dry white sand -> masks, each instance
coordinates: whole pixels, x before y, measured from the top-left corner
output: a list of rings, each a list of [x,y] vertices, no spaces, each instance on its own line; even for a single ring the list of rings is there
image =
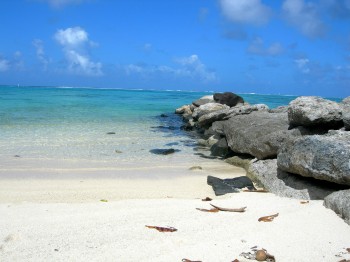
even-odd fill
[[[203,163],[203,171],[188,171],[188,167],[180,166],[167,171],[165,177],[163,167],[143,169],[132,168],[118,171],[118,175],[113,175],[115,171],[74,170],[75,177],[70,176],[68,170],[56,170],[60,175],[55,177],[52,170],[32,170],[27,179],[23,177],[23,171],[3,170],[0,182],[0,261],[168,261],[180,261],[184,258],[201,261],[249,261],[239,255],[256,245],[263,247],[279,261],[339,261],[344,258],[349,258],[349,254],[345,254],[345,248],[350,248],[350,227],[332,211],[323,207],[322,201],[311,201],[307,204],[301,204],[299,200],[278,197],[269,193],[238,193],[216,198],[210,187],[206,185],[206,176],[210,174],[223,177],[230,177],[244,174],[243,170],[229,166],[207,166]],[[210,208],[209,202],[200,201],[207,195],[215,199],[211,202],[219,206],[232,208],[247,207],[246,213],[233,213],[227,212],[207,213],[196,210],[196,208]],[[146,225],[175,227],[179,231],[164,233],[144,227]],[[258,217],[280,213],[272,222],[258,222]],[[127,179],[130,171],[150,176],[146,179],[137,176],[133,179]],[[91,174],[101,172],[100,179],[93,178]],[[100,202],[104,198],[109,202]]]

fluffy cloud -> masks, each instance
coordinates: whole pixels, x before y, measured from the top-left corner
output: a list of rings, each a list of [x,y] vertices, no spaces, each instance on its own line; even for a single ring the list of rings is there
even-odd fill
[[[0,72],[4,72],[8,70],[9,70],[10,66],[10,62],[7,60],[0,57]]]
[[[286,18],[288,22],[297,28],[305,35],[309,37],[317,37],[321,36],[325,33],[325,29],[326,29],[324,24],[321,20],[318,13],[317,6],[310,2],[304,2],[304,0],[285,0],[282,6],[283,11]]]
[[[276,56],[282,53],[283,52],[283,48],[281,44],[277,42],[270,45],[271,46],[265,47],[264,42],[261,38],[257,37],[258,38],[255,38],[249,46],[247,50],[247,52],[252,54],[266,56]]]
[[[49,63],[49,59],[46,57],[44,49],[43,42],[39,39],[35,39],[32,43],[36,50],[36,54],[38,59],[43,66],[44,69],[46,70]]]
[[[87,32],[83,29],[79,27],[72,28],[68,28],[64,30],[62,29],[57,31],[54,37],[58,43],[62,46],[68,65],[68,69],[70,73],[92,76],[98,76],[103,75],[102,70],[102,64],[97,62],[97,63],[92,61],[87,53],[88,48],[95,44],[89,40]]]
[[[310,63],[309,59],[305,58],[301,58],[299,59],[295,59],[294,61],[298,68],[302,73],[306,74],[310,73],[309,63]]]
[[[242,23],[246,23],[258,25],[262,24],[267,23],[272,13],[270,8],[261,3],[261,0],[219,0],[222,11],[225,16],[230,20],[234,22]]]
[[[88,0],[41,0],[45,2],[46,2],[51,6],[55,8],[60,8],[64,7],[68,5],[75,4],[79,4],[83,2],[85,2]]]
[[[133,74],[138,74],[144,77],[157,76],[162,75],[166,75],[174,77],[186,77],[191,78],[198,79],[203,82],[209,82],[216,81],[217,77],[215,73],[207,69],[207,68],[200,60],[198,56],[194,54],[188,57],[184,57],[175,59],[175,63],[181,66],[177,68],[175,67],[171,67],[162,65],[160,66],[151,66],[143,64],[136,65],[134,64],[126,65],[125,70],[128,75]]]

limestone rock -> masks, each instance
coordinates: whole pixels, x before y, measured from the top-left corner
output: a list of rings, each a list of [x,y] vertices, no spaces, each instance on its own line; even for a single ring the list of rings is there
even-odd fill
[[[212,112],[201,116],[198,120],[198,125],[203,127],[207,127],[211,125],[213,122],[222,120],[227,119],[233,116],[247,114],[249,114],[254,111],[266,111],[268,110],[268,106],[263,104],[257,104],[255,105],[246,105],[240,106],[240,105],[233,107],[229,109],[225,109]]]
[[[218,134],[223,133],[226,137],[229,146],[233,152],[244,154],[249,154],[259,159],[272,158],[277,156],[277,153],[281,145],[287,140],[307,134],[313,133],[314,132],[301,127],[289,130],[289,126],[286,113],[251,112],[253,113],[246,115],[237,115],[225,121],[213,122],[213,128]]]
[[[192,115],[192,116],[194,119],[198,119],[202,116],[209,113],[220,110],[224,109],[228,109],[229,108],[227,105],[223,105],[218,103],[209,103],[202,105],[195,109]]]
[[[236,106],[237,104],[242,103],[243,105],[244,101],[243,98],[231,92],[227,92],[223,93],[215,93],[213,97],[215,102],[222,104],[227,105],[230,107]]]
[[[335,192],[327,196],[324,200],[324,206],[331,209],[336,213],[342,218],[350,225],[350,189],[348,190],[344,190]]]
[[[327,100],[320,97],[310,96],[302,96],[290,102],[288,109],[288,116],[289,122],[291,126],[320,126],[318,125],[326,126],[330,128],[338,128],[342,126],[342,110],[339,104],[333,101]]]
[[[248,177],[244,176],[234,178],[230,179],[222,179],[211,176],[207,176],[207,184],[212,186],[216,196],[225,195],[223,194],[231,193],[235,193],[240,192],[239,188],[240,189],[247,187],[249,189],[255,189],[255,188],[252,182]]]
[[[310,177],[346,185],[350,185],[350,132],[334,130],[323,136],[318,135],[308,136],[296,139],[285,144],[278,155],[278,167],[282,170],[307,177]]]
[[[247,171],[247,175],[261,186],[262,186],[270,192],[282,197],[287,197],[299,199],[324,199],[328,195],[339,189],[338,185],[315,180],[316,179],[302,177],[297,175],[290,174],[277,168],[277,162],[276,158],[271,160],[267,160],[251,161]]]
[[[209,103],[211,103],[215,102],[213,98],[213,95],[207,95],[209,96],[204,96],[197,100],[192,102],[193,105],[197,107],[201,106],[202,105]]]

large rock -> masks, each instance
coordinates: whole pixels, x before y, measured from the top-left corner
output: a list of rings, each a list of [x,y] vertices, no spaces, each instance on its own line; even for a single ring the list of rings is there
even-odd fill
[[[226,138],[221,138],[221,139],[211,146],[210,151],[211,151],[211,155],[213,156],[226,157],[229,152],[229,148],[227,143]]]
[[[350,97],[348,97],[344,99],[343,100],[341,103],[342,107],[342,112],[343,122],[346,130],[350,130]]]
[[[213,122],[213,130],[219,134],[225,135],[229,146],[233,152],[244,154],[249,154],[259,159],[273,158],[277,156],[277,153],[281,145],[287,140],[300,136],[313,133],[313,131],[300,127],[290,130],[289,129],[289,125],[286,113],[251,112],[253,113],[246,115],[237,115],[225,121]]]
[[[326,126],[329,128],[338,128],[342,126],[342,108],[338,103],[318,97],[312,96],[308,97],[304,96],[305,97],[300,97],[290,102],[288,109],[288,116],[289,122],[291,126]]]
[[[342,131],[336,131],[332,130],[327,134],[322,136],[316,135],[299,138],[293,141],[290,141],[283,146],[278,156],[278,167],[285,171],[307,177],[312,177],[319,179],[346,185],[350,185],[350,132]]]
[[[192,109],[191,111],[190,105],[183,105],[183,106],[175,110],[175,113],[178,114],[192,114]]]
[[[324,199],[324,205],[328,208],[332,209],[335,213],[339,214],[340,217],[344,219],[346,223],[350,224],[350,190],[344,190],[342,191],[338,191],[331,194]]]
[[[198,119],[202,116],[209,113],[220,110],[226,109],[230,108],[226,105],[225,105],[217,103],[209,103],[202,105],[197,108],[195,108],[193,113],[192,116],[194,119]]]
[[[207,95],[209,96],[204,96],[197,100],[192,102],[192,104],[196,106],[197,107],[198,107],[205,104],[210,103],[211,103],[215,102],[213,98],[213,95]]]
[[[202,127],[206,127],[210,126],[213,122],[227,119],[233,116],[238,115],[249,114],[254,111],[266,111],[269,109],[267,105],[261,104],[257,104],[255,105],[246,105],[240,106],[240,105],[233,107],[229,109],[225,109],[217,111],[212,112],[201,116],[198,120],[198,125]]]
[[[240,103],[244,103],[244,102],[243,98],[231,92],[227,92],[223,93],[215,93],[213,97],[215,102],[222,104],[229,105],[227,106],[231,107],[235,106]]]
[[[299,199],[324,199],[328,195],[341,188],[338,185],[315,180],[316,179],[302,177],[297,175],[290,174],[277,168],[277,159],[272,159],[268,160],[251,161],[247,169],[247,175],[261,186],[262,186],[270,192],[282,197],[287,197]]]
[[[215,177],[211,176],[207,176],[207,184],[212,186],[216,196],[225,195],[223,194],[232,193],[236,193],[240,192],[239,188],[240,189],[247,187],[247,188],[252,190],[255,189],[255,188],[252,182],[248,177],[244,176],[234,178],[230,179],[222,179]]]

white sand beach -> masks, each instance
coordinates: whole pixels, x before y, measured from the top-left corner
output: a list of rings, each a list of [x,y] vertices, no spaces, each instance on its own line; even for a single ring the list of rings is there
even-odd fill
[[[86,169],[56,170],[56,177],[54,170],[32,170],[23,177],[25,171],[15,170],[1,171],[0,196],[0,261],[180,261],[185,258],[194,261],[250,261],[239,255],[243,252],[249,252],[251,247],[258,246],[263,247],[279,261],[337,261],[350,258],[350,254],[345,251],[350,247],[350,227],[332,211],[323,207],[322,201],[312,201],[302,205],[299,200],[278,197],[270,193],[237,193],[219,197],[215,196],[210,186],[206,185],[206,175],[213,175],[224,178],[245,175],[244,170],[227,164],[211,161],[201,163],[202,170],[190,171],[186,165],[177,167],[130,168],[123,171]],[[221,212],[213,213],[201,212],[195,208],[211,209],[210,203],[222,207],[233,208],[248,207],[244,213]],[[160,232],[145,225],[177,228],[177,232]],[[257,222],[260,217],[279,213],[272,222]],[[132,171],[136,176],[132,179],[122,176]],[[214,199],[210,202],[205,202],[200,200],[208,196]],[[100,173],[102,179],[96,179],[91,175]],[[141,177],[148,174],[153,174],[145,180]]]

